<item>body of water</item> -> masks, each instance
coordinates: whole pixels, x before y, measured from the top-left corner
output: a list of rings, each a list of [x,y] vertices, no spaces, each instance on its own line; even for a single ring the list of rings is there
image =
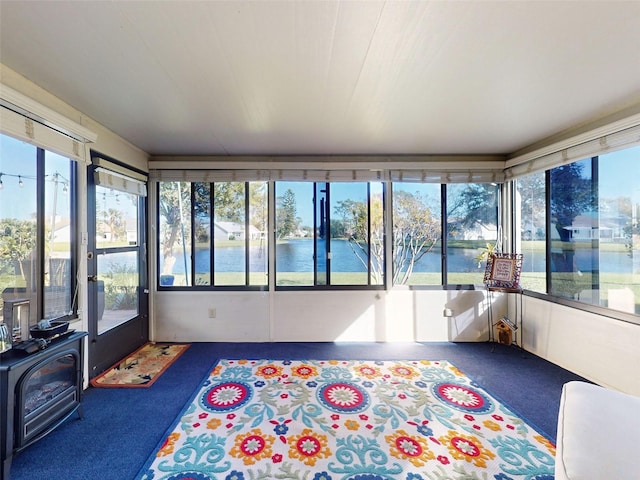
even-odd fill
[[[313,272],[313,241],[309,239],[292,239],[276,245],[276,272]],[[353,251],[347,240],[331,240],[332,270],[344,272],[365,272],[366,268]],[[245,251],[244,247],[227,247],[216,250],[215,263],[214,267],[216,271],[223,272],[244,271]],[[447,261],[450,272],[476,272],[478,268],[476,259],[478,249],[451,248],[448,253]],[[625,253],[615,252],[600,252],[600,265],[606,265],[606,272],[629,273],[633,271],[633,262],[631,257]],[[437,248],[426,254],[414,266],[414,272],[438,272],[441,268],[441,250]],[[523,272],[544,272],[546,267],[544,250],[525,254],[523,262]],[[249,251],[251,272],[267,271],[267,247],[252,246]],[[576,264],[581,271],[587,272],[592,270],[592,250],[577,250],[576,255]],[[209,272],[210,253],[207,249],[196,250],[196,272]],[[173,273],[177,274],[184,273],[184,262],[182,257],[178,257],[174,266]],[[324,249],[324,241],[318,241],[318,249]],[[324,268],[324,257],[319,263],[320,270]],[[191,260],[187,256],[187,264]]]

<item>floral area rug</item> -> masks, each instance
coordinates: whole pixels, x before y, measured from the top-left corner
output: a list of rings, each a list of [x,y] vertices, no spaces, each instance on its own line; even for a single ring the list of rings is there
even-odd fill
[[[106,371],[92,379],[91,383],[94,387],[125,388],[139,388],[150,387],[160,376],[189,346],[188,344],[161,344],[147,343]]]
[[[137,477],[144,480],[200,480],[213,479],[236,480],[287,479],[312,480],[553,480],[555,448],[551,442],[447,361],[319,361],[221,360],[200,388]]]

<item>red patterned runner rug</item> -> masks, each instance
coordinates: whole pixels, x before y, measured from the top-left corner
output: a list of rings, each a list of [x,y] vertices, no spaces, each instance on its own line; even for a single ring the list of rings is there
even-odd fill
[[[551,442],[447,361],[313,361],[221,360],[196,393],[137,477],[144,480],[240,480],[261,479],[362,480],[553,480],[555,447]]]
[[[91,386],[109,388],[141,388],[150,387],[171,364],[188,348],[190,344],[161,344],[147,343],[106,371],[91,380]]]

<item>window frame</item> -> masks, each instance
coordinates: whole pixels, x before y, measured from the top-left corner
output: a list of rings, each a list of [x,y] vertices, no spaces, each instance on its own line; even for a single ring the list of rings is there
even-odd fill
[[[545,255],[545,268],[546,278],[545,293],[523,288],[523,294],[530,297],[573,308],[590,313],[638,325],[640,324],[640,315],[636,313],[626,312],[606,306],[589,303],[551,293],[553,289],[552,266],[552,239],[550,233],[553,227],[551,214],[552,188],[551,170],[563,165],[557,165],[544,170],[545,180]],[[590,172],[589,182],[591,187],[592,206],[597,212],[600,197],[599,172],[601,164],[600,154],[570,161],[566,164],[581,162],[589,160]],[[508,182],[513,186],[510,190],[510,205],[515,206],[517,185],[517,178]],[[599,267],[592,280],[592,288],[600,287],[600,271]],[[519,245],[518,233],[512,227],[510,237],[513,245]],[[514,209],[510,227],[516,226],[516,218],[521,212]],[[596,255],[600,256],[600,242],[599,237],[596,241]],[[597,281],[597,286],[593,281]]]
[[[35,182],[36,210],[35,214],[36,226],[35,257],[34,267],[35,279],[35,284],[32,288],[35,295],[35,305],[30,304],[30,318],[43,319],[73,321],[78,319],[79,298],[78,291],[78,268],[79,264],[78,241],[78,169],[77,162],[66,156],[32,144],[35,149]],[[68,190],[67,194],[69,199],[69,227],[70,231],[69,246],[69,270],[71,274],[69,280],[69,296],[70,300],[69,309],[66,313],[45,317],[46,286],[45,284],[47,238],[46,231],[47,218],[46,209],[47,205],[46,198],[46,156],[47,152],[55,154],[68,161],[69,169]],[[0,133],[14,141],[28,143],[20,139],[6,133]],[[14,175],[3,172],[5,177]]]
[[[159,287],[159,290],[259,290],[290,291],[331,290],[377,290],[393,288],[389,283],[391,276],[389,258],[385,260],[385,278],[384,285],[316,285],[318,284],[298,286],[276,285],[274,274],[278,259],[274,257],[269,259],[269,285],[259,286],[223,286]],[[520,214],[516,209],[515,196],[516,192],[515,177],[504,182],[498,181],[497,217],[498,235],[498,242],[505,241],[503,252],[516,251],[520,242],[519,233],[513,229],[516,224],[516,216]],[[595,305],[531,290],[524,288],[524,295],[566,305],[605,316],[630,322],[636,324],[640,324],[640,318],[635,314],[623,312],[603,306]],[[450,260],[444,252],[441,256],[441,283],[437,285],[410,285],[406,288],[418,290],[467,290],[482,289],[481,284],[457,284],[449,283],[448,265]],[[354,181],[380,181],[384,187],[383,213],[385,220],[385,255],[390,256],[387,236],[390,232],[393,216],[392,194],[394,182],[384,175],[384,180],[357,180],[354,175]],[[545,207],[545,266],[546,272],[545,285],[551,281],[548,265],[550,261],[549,248],[549,223],[550,219],[549,182],[549,171],[556,166],[552,164],[544,169],[533,169],[531,173],[544,172],[546,206]],[[269,247],[270,255],[274,256],[276,235],[275,230],[275,182],[280,180],[267,180],[270,189],[269,197],[269,228],[268,237],[273,242]],[[447,195],[448,183],[440,183],[442,235],[442,253],[448,249]],[[291,180],[279,171],[281,181],[306,181],[316,183],[332,183],[332,179],[327,181],[298,178]],[[267,171],[260,172],[273,179],[275,173]],[[490,183],[485,180],[471,183]],[[501,229],[508,231],[507,235],[502,234]],[[368,199],[369,209],[371,198],[369,194]],[[263,177],[254,179],[261,182]],[[159,178],[158,183],[170,179],[163,180]],[[597,157],[591,154],[588,158]]]
[[[367,199],[367,222],[368,238],[367,247],[368,251],[367,262],[367,284],[331,284],[331,275],[336,272],[332,269],[332,261],[330,236],[332,215],[331,211],[331,184],[346,182],[318,181],[309,181],[303,183],[312,183],[312,189],[314,201],[313,218],[313,265],[312,269],[313,285],[278,285],[276,266],[278,261],[277,252],[274,256],[274,291],[305,291],[374,290],[378,291],[387,289],[388,274],[384,274],[380,284],[372,284],[371,233],[371,182],[381,183],[381,188],[383,212],[383,251],[385,256],[382,260],[383,269],[386,270],[387,241],[388,215],[385,208],[389,182],[370,180],[362,180],[355,183],[366,183]],[[324,261],[326,283],[318,283],[318,256],[316,231],[318,231],[320,224],[318,217],[318,206],[315,199],[318,191],[322,188],[322,184],[325,189],[325,207],[327,216],[326,220],[329,233],[324,254],[328,255]],[[274,227],[271,237],[275,246],[277,239],[277,231]],[[277,193],[276,181],[273,188],[276,195]],[[278,223],[275,217],[273,221],[274,226]],[[298,182],[294,180],[286,183]]]
[[[318,283],[317,262],[314,258],[314,267],[308,272],[313,278],[313,284],[305,285],[278,285],[276,275],[278,259],[275,246],[277,241],[277,232],[275,227],[277,223],[275,216],[268,222],[270,231],[268,234],[274,247],[269,249],[274,255],[273,261],[269,263],[269,268],[274,270],[268,274],[275,275],[273,281],[263,285],[250,285],[248,280],[250,272],[245,266],[245,285],[217,285],[213,279],[215,275],[214,261],[216,253],[213,240],[211,244],[210,268],[213,280],[210,285],[195,285],[194,254],[190,259],[190,277],[191,285],[160,285],[160,270],[161,239],[159,234],[156,239],[157,253],[156,266],[157,264],[156,287],[158,291],[203,291],[222,290],[241,291],[252,290],[263,291],[271,289],[271,283],[274,291],[345,290],[387,290],[390,286],[392,264],[386,259],[391,253],[388,235],[392,234],[393,204],[392,194],[394,182],[389,181],[367,180],[357,182],[366,184],[367,195],[368,235],[372,234],[372,191],[371,182],[380,183],[383,227],[382,243],[386,258],[382,260],[384,271],[382,283],[378,284],[371,282],[374,275],[371,256],[371,239],[368,244],[367,284],[331,284],[331,258],[327,259],[325,266],[328,283]],[[407,284],[407,288],[418,290],[473,290],[479,286],[481,282],[470,284],[455,284],[447,283],[447,274],[448,259],[446,253],[448,246],[447,238],[449,226],[447,220],[447,184],[438,184],[440,196],[441,248],[441,282],[437,284]],[[210,182],[186,181],[190,188],[189,197],[191,201],[189,222],[191,227],[190,247],[194,252],[195,200],[194,183],[204,183],[210,185],[210,192],[213,193],[216,181]],[[330,206],[330,191],[331,181],[293,180],[311,184],[313,195],[316,195],[319,188],[327,188],[326,209]],[[250,180],[244,180],[245,190],[245,230],[250,220],[247,213],[250,209],[249,198],[249,188]],[[316,206],[313,211],[314,257],[318,256],[316,236],[319,220]],[[268,195],[269,202],[275,202],[277,185],[277,181],[267,182],[268,188],[274,192]],[[158,179],[156,183],[156,206],[160,204],[160,185],[164,182],[176,182],[180,180],[164,180]],[[502,184],[496,184],[497,203],[498,207],[502,197]],[[216,212],[212,209],[209,220],[212,230]],[[157,207],[156,222],[159,231],[161,210]],[[250,261],[246,255],[249,238],[245,238],[245,265]],[[501,219],[499,207],[496,220],[498,231]],[[270,215],[275,215],[275,206],[269,209]],[[215,209],[215,198],[210,199]],[[330,212],[327,220],[331,222]],[[489,182],[474,182],[480,184]],[[479,270],[478,277],[482,276]]]
[[[249,266],[250,262],[250,235],[245,235],[244,243],[245,283],[234,285],[219,285],[215,283],[215,262],[216,252],[214,239],[215,210],[214,187],[216,183],[244,183],[244,222],[245,232],[249,232],[251,183],[260,182],[261,180],[252,181],[248,180],[233,182],[221,180],[219,181],[188,181],[190,189],[189,196],[191,203],[189,210],[189,221],[191,229],[191,235],[188,241],[191,251],[189,267],[190,267],[190,285],[162,285],[160,279],[161,275],[161,235],[156,235],[156,277],[155,281],[157,291],[266,291],[270,288],[268,282],[263,285],[250,285],[251,270]],[[196,225],[195,204],[196,194],[193,185],[198,183],[209,185],[209,216],[208,220],[210,232],[209,250],[210,254],[209,263],[210,285],[200,285],[196,283],[195,254],[196,240],[195,229]],[[156,184],[155,200],[156,208],[156,231],[160,232],[161,213],[160,204],[161,183],[173,183],[177,181],[165,180],[158,180]],[[266,248],[266,256],[270,253]],[[267,190],[267,198],[270,197]],[[267,188],[271,187],[267,183]]]

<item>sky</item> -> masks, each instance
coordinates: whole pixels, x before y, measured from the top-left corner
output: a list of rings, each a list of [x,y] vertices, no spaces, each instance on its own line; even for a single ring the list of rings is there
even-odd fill
[[[37,206],[36,187],[36,165],[37,147],[4,135],[0,135],[0,169],[2,184],[0,191],[0,218],[16,218],[22,220],[34,218]],[[70,159],[51,152],[46,152],[45,162],[47,179],[46,190],[47,196],[45,203],[47,210],[45,215],[57,214],[68,209],[68,198],[65,198],[65,182],[67,186],[67,192],[70,173]],[[54,176],[57,172],[58,181],[57,204],[56,212],[53,212]],[[24,186],[18,185],[21,179]]]
[[[297,217],[302,218],[302,226],[313,226],[313,192],[314,182],[276,182],[276,197],[282,197],[287,189],[291,189],[294,193],[296,201],[296,207]],[[362,202],[367,200],[367,193],[366,182],[335,182],[330,184],[330,200],[332,207],[337,205],[338,202],[350,199],[355,201]],[[380,182],[372,182],[371,193],[381,192],[382,188]],[[330,214],[335,214],[332,208]],[[323,185],[323,182],[317,185]]]
[[[607,154],[600,155],[600,164],[605,166],[599,171],[600,191],[601,198],[616,198],[620,196],[631,197],[635,205],[640,203],[640,145],[632,148],[618,151]],[[613,157],[615,160],[615,166],[607,164]]]
[[[8,218],[29,219],[36,210],[35,183],[36,167],[36,147],[31,145],[0,134],[0,173],[4,174],[1,178],[3,187],[0,191],[0,218]],[[24,185],[23,189],[18,186],[19,178],[8,175],[21,175]]]

